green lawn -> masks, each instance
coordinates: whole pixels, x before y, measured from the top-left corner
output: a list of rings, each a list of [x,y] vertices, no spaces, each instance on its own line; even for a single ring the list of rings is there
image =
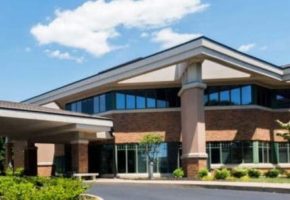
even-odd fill
[[[277,178],[273,178],[259,177],[261,178],[253,179],[243,180],[246,182],[259,182],[274,183],[286,183],[290,184],[290,178],[281,177]],[[241,180],[236,180],[239,181]]]

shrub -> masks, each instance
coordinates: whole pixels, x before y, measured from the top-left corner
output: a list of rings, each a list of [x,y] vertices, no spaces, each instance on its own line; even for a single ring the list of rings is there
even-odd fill
[[[71,200],[78,199],[78,196],[85,191],[86,188],[81,181],[72,179],[58,178],[47,178],[33,177],[29,178],[25,177],[7,176],[5,177],[0,177],[0,199],[34,200],[48,200],[52,199],[59,200]]]
[[[266,177],[270,178],[274,178],[278,177],[279,173],[279,170],[275,168],[273,169],[272,169],[266,172],[265,175]]]
[[[259,178],[261,176],[261,172],[259,170],[255,169],[249,169],[248,172],[248,176],[251,178]]]
[[[208,169],[206,168],[202,168],[204,169],[200,169],[198,172],[198,176],[199,178],[203,178],[207,176],[208,176]]]
[[[233,169],[232,169],[231,173],[233,177],[238,178],[239,178],[243,177],[247,175],[248,171],[246,168],[237,167]]]
[[[180,178],[184,177],[184,172],[182,168],[178,168],[173,171],[173,176],[176,178]]]
[[[290,178],[290,172],[287,172],[286,175],[287,178]]]
[[[215,172],[215,176],[214,174],[215,179],[220,180],[224,180],[230,176],[230,174],[229,170],[228,170],[225,168],[221,169],[217,169]]]

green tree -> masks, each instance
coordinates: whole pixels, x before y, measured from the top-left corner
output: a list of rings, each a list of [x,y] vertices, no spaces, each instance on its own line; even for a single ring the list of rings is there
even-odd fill
[[[140,142],[140,145],[144,147],[143,148],[145,152],[147,155],[149,163],[148,178],[151,179],[153,178],[153,171],[154,163],[156,162],[159,151],[160,144],[162,143],[162,138],[160,135],[156,134],[148,134],[144,136]]]
[[[276,121],[283,130],[284,128],[284,132],[278,133],[277,135],[282,137],[286,140],[290,141],[290,121],[286,123],[281,122],[280,120],[276,120]]]
[[[0,137],[0,173],[3,173],[4,171],[5,154],[5,139],[4,137]]]

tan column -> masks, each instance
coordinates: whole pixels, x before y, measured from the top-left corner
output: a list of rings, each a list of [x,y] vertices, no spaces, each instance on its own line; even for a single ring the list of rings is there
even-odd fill
[[[77,140],[71,142],[71,146],[72,170],[75,173],[87,173],[88,171],[88,140]]]
[[[206,86],[202,81],[201,76],[201,63],[194,64],[188,65],[186,70],[183,76],[183,85],[179,93],[181,100],[181,116],[182,138],[182,165],[188,178],[192,178],[196,177],[198,170],[207,166],[206,142],[205,131],[204,106],[204,102],[203,97]]]

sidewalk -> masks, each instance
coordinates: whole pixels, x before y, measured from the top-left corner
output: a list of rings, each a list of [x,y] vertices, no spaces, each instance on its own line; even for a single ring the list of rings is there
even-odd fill
[[[258,191],[270,192],[283,193],[290,193],[290,184],[282,184],[265,183],[239,182],[235,182],[213,181],[201,181],[179,180],[139,180],[117,179],[102,179],[102,178],[94,181],[94,183],[121,184],[119,183],[132,184],[160,184],[165,185],[186,186],[199,187],[217,189],[226,189],[237,190]]]

